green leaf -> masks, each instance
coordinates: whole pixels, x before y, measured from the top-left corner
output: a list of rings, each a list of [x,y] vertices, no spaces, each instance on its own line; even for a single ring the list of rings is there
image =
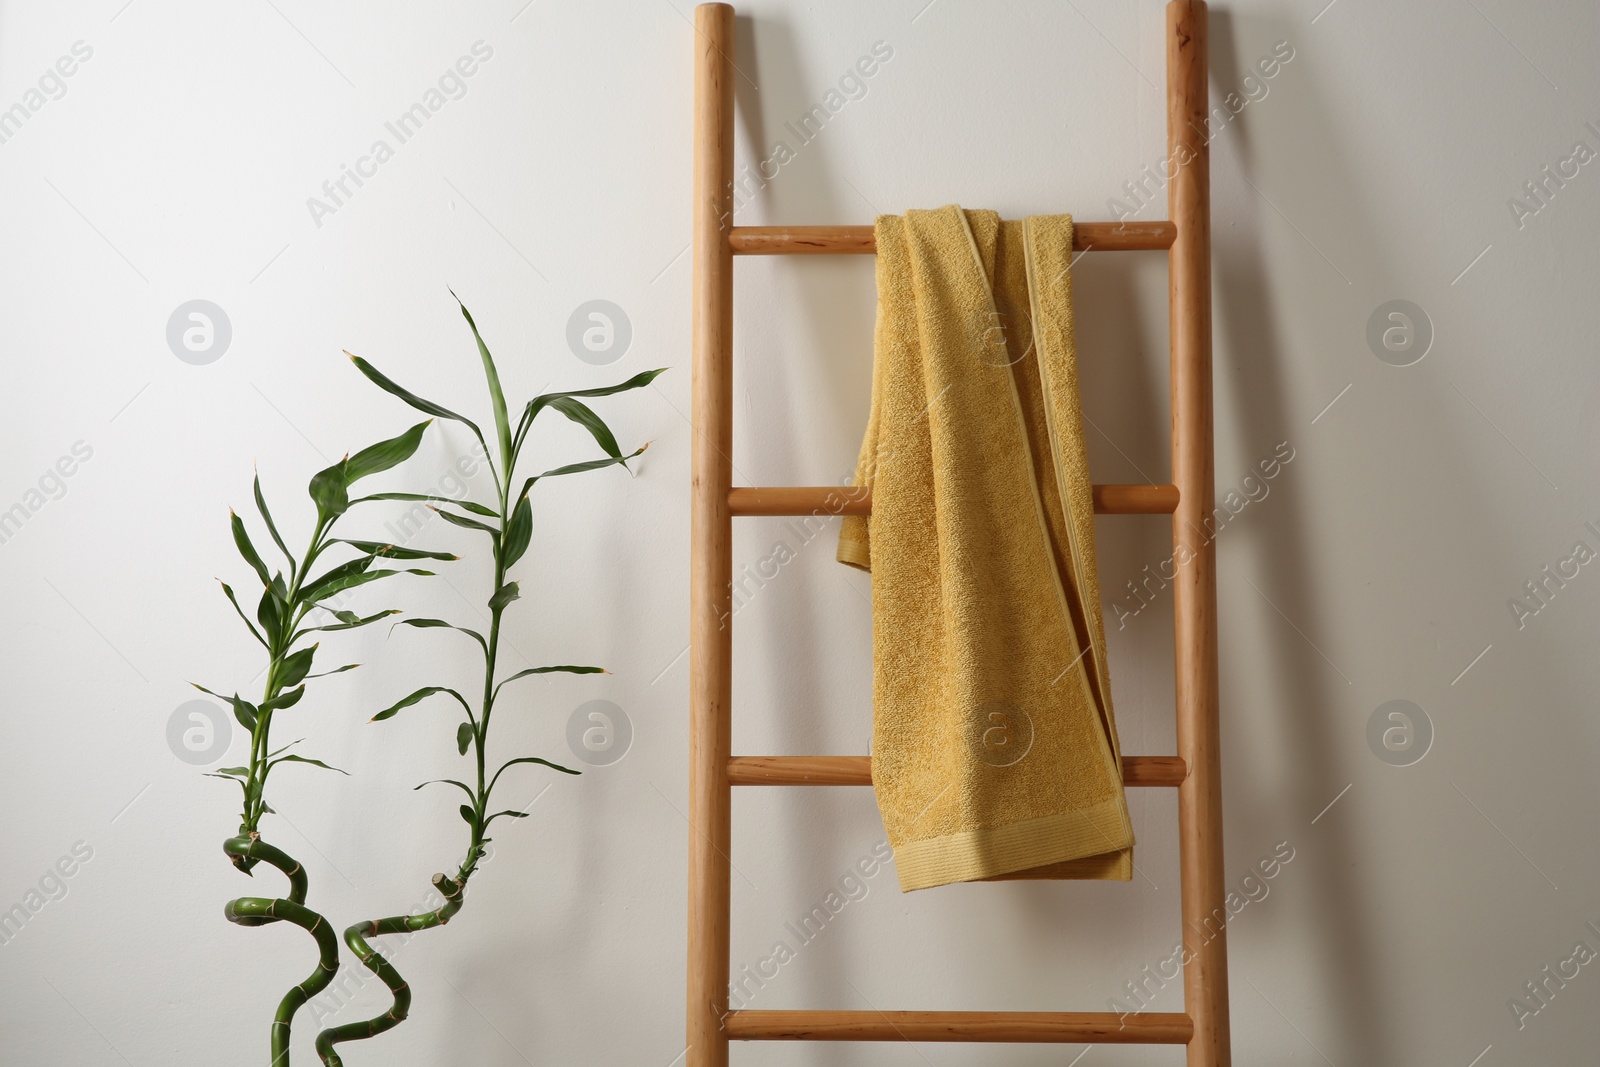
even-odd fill
[[[235,694],[231,696],[227,696],[209,689],[196,683],[190,683],[197,689],[224,701],[232,705],[236,720],[248,731],[254,732],[258,714],[258,709],[254,705]]]
[[[217,777],[236,782],[241,788],[243,792],[246,805],[249,804],[251,795],[249,786],[246,780],[217,772],[203,772],[208,776]]]
[[[422,576],[434,576],[435,572],[412,568],[396,570],[378,570],[345,576],[330,584],[318,588],[314,597],[308,594],[303,598],[309,601],[323,599],[345,590],[366,584],[396,574],[408,574]]]
[[[485,825],[491,824],[496,819],[502,817],[525,818],[529,817],[529,813],[524,811],[512,810],[505,810],[496,813],[490,816]]]
[[[234,607],[239,616],[244,622],[254,637],[262,644],[270,649],[270,645],[242,610],[235,596],[234,592],[227,583],[218,581],[225,594]]]
[[[357,575],[366,571],[374,561],[375,557],[369,554],[354,558],[332,568],[315,578],[307,580],[299,594],[301,603],[314,603],[332,594],[323,591],[323,585],[331,586],[352,575]]]
[[[285,762],[296,762],[310,764],[320,768],[335,771],[348,776],[349,772],[329,765],[317,759],[292,754],[283,756],[269,762],[269,767]]]
[[[267,712],[285,709],[293,706],[300,701],[304,694],[304,685],[290,689],[263,703],[260,707],[261,712]]]
[[[242,519],[230,508],[230,522],[234,541],[239,552],[257,573],[265,588],[271,586],[271,572],[255,549],[248,535]]]
[[[512,439],[506,404],[498,374],[492,357],[470,313],[463,303],[456,297],[462,313],[472,331],[480,355],[491,400],[500,451],[500,459],[508,476],[513,464]]]
[[[465,528],[485,532],[498,539],[500,531],[496,528],[467,517],[455,514],[437,507],[430,508],[451,524]]]
[[[465,784],[457,780],[451,779],[428,780],[414,787],[414,791],[422,789],[431,784],[449,784],[458,787],[470,797],[475,799],[475,795],[471,789]]]
[[[346,672],[357,668],[361,665],[357,663],[344,665],[332,670],[306,675],[307,680],[312,679],[330,676],[336,674]]]
[[[490,599],[489,604],[492,611],[497,612],[503,611],[505,607],[515,600],[520,598],[519,584],[513,581],[501,586]]]
[[[401,612],[397,609],[389,609],[364,618],[359,617],[352,612],[342,611],[334,613],[341,621],[336,624],[330,624],[308,627],[302,629],[295,634],[297,638],[307,633],[323,631],[329,632],[346,630],[360,627]]]
[[[454,504],[472,513],[487,517],[497,517],[499,513],[489,507],[467,499],[457,499],[431,494],[422,494],[403,492],[389,492],[368,495],[351,501],[351,505],[364,502],[388,500],[433,502]]]
[[[471,826],[476,826],[476,814],[473,807],[463,803],[458,810],[464,820]]]
[[[325,522],[341,515],[349,508],[347,467],[348,457],[314,475],[308,486],[308,493],[318,508],[319,520]]]
[[[413,456],[418,449],[423,433],[433,420],[429,419],[412,427],[396,437],[379,442],[361,450],[346,460],[347,486],[369,476],[392,468]]]
[[[581,772],[538,757],[522,757],[508,761],[501,769],[502,770],[517,764],[538,764],[569,775],[579,775]]]
[[[552,673],[592,674],[609,673],[605,668],[590,666],[564,665],[556,665],[524,669],[505,679],[496,686],[493,693],[497,694],[503,686],[519,679],[533,675]]]
[[[254,732],[258,718],[255,706],[236,696],[231,699],[236,719],[247,731]]]
[[[369,721],[382,721],[392,717],[405,708],[413,705],[430,696],[440,693],[446,693],[453,697],[471,714],[470,707],[460,693],[448,687],[431,686],[418,689],[400,701],[374,715]]]
[[[248,777],[248,769],[245,767],[234,767],[230,768],[219,768],[213,772],[208,772],[211,776],[226,777],[240,779]]]
[[[537,757],[521,757],[507,762],[496,771],[490,781],[489,790],[491,792],[503,772],[513,766],[520,764],[537,764],[571,775],[579,775],[581,772],[554,763]]]
[[[480,442],[484,440],[480,429],[472,420],[433,402],[424,399],[410,392],[387,377],[365,360],[346,351],[345,353],[366,377],[385,391],[399,398],[412,407],[425,413],[459,422],[469,427]]]
[[[458,754],[465,755],[470,747],[474,737],[474,725],[470,722],[463,722],[458,726],[457,735]]]
[[[287,547],[277,528],[264,498],[257,471],[254,478],[253,492],[256,505],[272,539],[288,561],[289,568],[292,576],[295,566],[295,560],[293,555]]]
[[[540,479],[580,473],[616,465],[626,466],[627,462],[646,451],[647,445],[628,455],[584,461],[566,465],[544,472],[536,477]]]
[[[529,546],[533,525],[530,501],[525,494],[517,502],[507,527],[503,547],[504,567],[508,568],[521,558]]]
[[[554,398],[549,405],[552,409],[563,413],[571,420],[585,427],[604,451],[613,458],[620,456],[621,450],[608,426],[594,411],[580,401],[568,396]]]
[[[313,645],[308,648],[294,652],[284,659],[280,669],[279,684],[286,688],[298,685],[304,680],[309,672],[315,652],[319,646]]]
[[[282,616],[279,599],[273,589],[269,587],[263,594],[258,604],[257,618],[266,634],[276,636],[280,632]]]
[[[406,548],[380,542],[356,540],[336,539],[334,543],[342,543],[353,547],[364,553],[385,558],[409,560],[416,559],[432,559],[444,561],[456,561],[461,557],[448,552]]]
[[[394,625],[399,626],[412,626],[418,628],[449,628],[463,633],[474,639],[487,654],[487,645],[483,636],[479,633],[468,628],[457,626],[444,620],[429,618],[412,618],[401,620]]]
[[[519,446],[540,411],[557,399],[567,397],[597,397],[610,395],[646,386],[667,369],[659,368],[638,374],[624,382],[612,386],[540,395],[531,400],[525,408],[519,423],[517,441]]]

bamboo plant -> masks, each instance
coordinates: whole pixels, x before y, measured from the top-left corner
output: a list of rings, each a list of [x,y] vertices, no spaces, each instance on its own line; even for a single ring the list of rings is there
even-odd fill
[[[211,775],[237,782],[244,795],[239,833],[223,843],[224,852],[238,870],[250,876],[260,862],[275,868],[290,881],[285,897],[240,897],[225,904],[224,918],[243,927],[286,921],[312,934],[320,952],[313,974],[283,995],[271,1026],[271,1067],[289,1067],[292,1020],[298,1009],[330,983],[339,967],[339,947],[330,922],[307,905],[308,878],[299,861],[263,839],[260,828],[263,816],[273,812],[267,801],[268,780],[275,768],[289,762],[336,770],[320,760],[287,751],[299,742],[275,748],[272,733],[275,717],[300,703],[309,680],[354,669],[354,663],[312,674],[320,644],[307,642],[316,634],[360,628],[397,613],[392,608],[363,617],[333,605],[334,598],[357,587],[400,573],[428,575],[428,570],[372,568],[377,560],[455,559],[450,553],[415,550],[335,536],[336,528],[352,505],[386,496],[382,494],[351,500],[349,491],[355,482],[400,464],[414,454],[430,419],[397,436],[345,457],[312,477],[308,491],[316,507],[315,524],[306,549],[298,559],[288,548],[270,511],[257,474],[253,488],[254,501],[269,538],[285,558],[284,568],[270,567],[255,546],[243,519],[230,509],[231,534],[238,551],[263,586],[254,622],[245,614],[232,587],[223,581],[220,588],[254,639],[262,645],[267,658],[262,696],[254,703],[235,693],[229,697],[197,684],[198,688],[229,703],[238,722],[250,735],[250,754],[246,765],[219,769]],[[352,548],[356,555],[337,563],[325,562],[324,554],[347,555]]]
[[[518,583],[508,575],[527,552],[534,524],[530,494],[540,480],[627,464],[649,445],[624,454],[608,426],[583,400],[641,388],[656,378],[663,370],[646,371],[614,386],[540,395],[527,402],[513,427],[494,360],[469,311],[457,301],[475,341],[489,395],[495,441],[492,449],[477,422],[404,389],[360,357],[347,353],[360,371],[378,387],[428,415],[459,423],[471,432],[490,459],[494,496],[489,503],[424,494],[387,494],[392,498],[424,502],[447,522],[485,538],[489,550],[482,556],[492,569],[493,581],[487,603],[488,628],[486,633],[440,619],[408,617],[395,625],[456,630],[477,645],[482,658],[482,681],[473,701],[448,686],[424,686],[373,716],[373,721],[389,720],[403,710],[436,695],[448,696],[463,714],[454,737],[457,755],[471,761],[470,782],[452,778],[430,781],[416,787],[440,784],[459,790],[466,798],[458,809],[469,836],[465,853],[454,875],[435,874],[432,882],[443,902],[433,910],[360,922],[345,929],[345,940],[359,961],[388,987],[392,998],[391,1009],[376,1017],[326,1029],[319,1034],[315,1046],[326,1067],[343,1064],[335,1045],[377,1036],[406,1020],[411,1000],[409,985],[393,964],[371,945],[370,938],[442,927],[462,908],[467,886],[485,852],[491,825],[501,818],[525,818],[525,810],[493,810],[493,793],[504,772],[519,765],[539,765],[568,775],[580,772],[537,756],[516,756],[490,772],[490,737],[493,714],[503,687],[525,677],[554,673],[587,674],[605,673],[597,666],[559,665],[526,668],[501,679],[498,672],[501,629],[505,611],[520,597]],[[586,429],[605,455],[530,475],[516,486],[520,459],[534,421],[546,410],[559,413]]]

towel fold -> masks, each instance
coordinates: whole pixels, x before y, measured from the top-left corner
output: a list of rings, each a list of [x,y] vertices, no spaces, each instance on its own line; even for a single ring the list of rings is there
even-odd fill
[[[874,574],[874,786],[903,890],[998,877],[1131,879],[1133,838],[1122,784],[1121,761],[1110,696],[1095,558],[1092,498],[1082,430],[1071,300],[1072,219],[1062,214],[1002,222],[995,213],[950,207],[877,218],[878,303],[872,407],[854,481],[873,492],[870,518],[844,518],[837,558]]]

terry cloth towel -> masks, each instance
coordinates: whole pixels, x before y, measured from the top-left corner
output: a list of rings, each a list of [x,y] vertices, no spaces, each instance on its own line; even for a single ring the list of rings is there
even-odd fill
[[[871,515],[844,518],[837,558],[874,574],[874,786],[903,891],[962,881],[1004,878],[1131,879],[1133,842],[1109,689],[1096,565],[1091,491],[1082,426],[1070,291],[1073,220],[1065,214],[1002,222],[996,213],[949,206],[876,220],[878,302],[872,406],[854,483],[872,490]]]

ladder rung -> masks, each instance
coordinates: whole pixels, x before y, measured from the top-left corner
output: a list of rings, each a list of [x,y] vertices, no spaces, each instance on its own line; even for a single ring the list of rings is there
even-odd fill
[[[870,756],[734,756],[726,763],[729,785],[744,786],[810,785],[825,786],[866,786],[872,784]],[[1177,787],[1187,778],[1187,766],[1180,756],[1123,756],[1123,784],[1128,787]]]
[[[724,1023],[729,1037],[738,1040],[916,1041],[1160,1044],[1187,1044],[1193,1037],[1193,1020],[1184,1013],[1144,1013],[1127,1016],[1110,1012],[866,1011],[821,1010],[738,1010],[729,1012]]]
[[[735,226],[729,236],[729,246],[734,254],[873,254],[875,250],[874,226],[869,225],[843,226]],[[1149,222],[1075,222],[1073,246],[1075,250],[1165,250],[1171,248],[1176,236],[1176,226],[1170,221]]]
[[[735,516],[865,515],[871,512],[871,494],[856,487],[797,486],[793,487],[735,487],[729,490],[729,512]],[[1094,512],[1106,514],[1169,514],[1177,510],[1179,490],[1173,485],[1119,484],[1097,484],[1092,487]]]

